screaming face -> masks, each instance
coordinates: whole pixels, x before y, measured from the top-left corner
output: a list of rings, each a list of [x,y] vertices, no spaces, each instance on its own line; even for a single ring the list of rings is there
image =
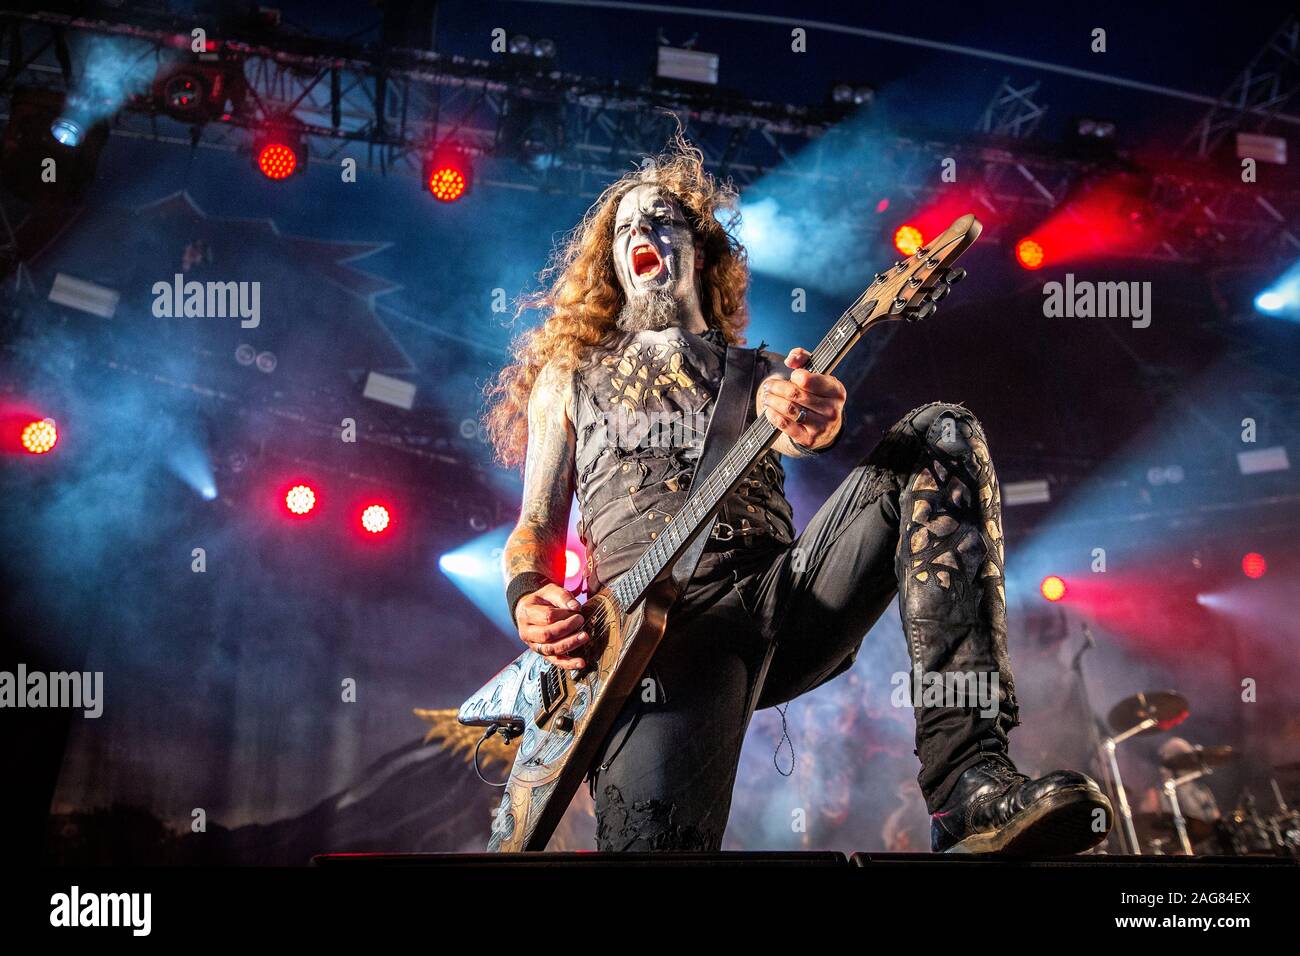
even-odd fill
[[[655,185],[640,185],[626,194],[616,209],[613,240],[614,270],[625,296],[625,303],[617,325],[627,331],[665,328],[685,322],[698,308],[695,240],[680,203],[669,193]]]

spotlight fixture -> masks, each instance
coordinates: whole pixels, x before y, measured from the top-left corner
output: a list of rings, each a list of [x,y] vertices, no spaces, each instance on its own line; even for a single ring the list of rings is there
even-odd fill
[[[218,59],[216,54],[199,54],[196,59],[164,65],[160,68],[153,81],[151,92],[154,108],[181,122],[200,124],[224,115],[243,104],[247,91],[242,62],[224,58]]]
[[[308,158],[307,144],[303,135],[286,124],[277,122],[268,124],[257,133],[253,142],[253,156],[257,168],[266,178],[279,182],[305,170]]]
[[[1290,466],[1289,459],[1286,447],[1278,445],[1256,450],[1237,453],[1237,458],[1239,470],[1242,475],[1248,475],[1289,470]]]
[[[1066,582],[1060,577],[1055,575],[1051,575],[1044,578],[1040,586],[1040,591],[1042,595],[1047,601],[1055,603],[1061,600],[1066,595]]]
[[[301,517],[307,515],[315,508],[317,501],[317,496],[314,489],[309,485],[300,483],[293,486],[285,494],[284,504],[287,510],[293,515]]]
[[[830,96],[832,103],[842,106],[858,106],[870,104],[874,99],[874,89],[870,86],[839,83],[832,88]]]
[[[381,533],[389,528],[391,521],[391,516],[388,508],[379,504],[371,504],[362,511],[360,520],[362,528],[368,533],[376,535]]]
[[[200,113],[206,94],[201,78],[193,74],[185,73],[178,73],[165,78],[160,85],[158,98],[163,110],[173,117],[184,120],[196,118]]]
[[[449,203],[457,201],[470,190],[473,180],[473,170],[469,154],[459,147],[449,144],[444,144],[435,149],[423,164],[423,182],[436,200]]]
[[[24,449],[29,453],[35,455],[45,454],[53,449],[59,438],[55,421],[51,417],[31,422],[22,429],[21,436],[21,442]]]
[[[1241,563],[1243,574],[1250,579],[1258,579],[1264,576],[1267,570],[1267,562],[1264,556],[1257,552],[1249,552],[1243,556]]]
[[[656,79],[693,84],[716,86],[718,82],[720,59],[718,54],[687,48],[660,45],[657,52]]]
[[[905,256],[913,256],[924,244],[923,236],[919,228],[910,224],[904,224],[898,228],[894,234],[893,241],[896,249]]]
[[[99,155],[109,136],[107,117],[111,111],[106,104],[52,90],[20,87],[13,89],[9,99],[8,120],[0,134],[0,185],[21,198],[46,202],[53,196],[75,199],[94,178]],[[46,166],[52,158],[57,164],[57,180],[49,181]]]
[[[1113,140],[1116,134],[1116,124],[1112,121],[1084,117],[1076,120],[1075,135],[1079,138],[1097,140]]]
[[[1027,270],[1035,270],[1043,266],[1045,259],[1045,252],[1043,247],[1036,239],[1026,237],[1020,240],[1015,247],[1015,255],[1018,263]]]
[[[562,111],[557,104],[514,98],[506,102],[498,131],[498,154],[512,154],[525,167],[540,173],[558,164],[565,140],[565,125]]]
[[[1075,151],[1082,156],[1097,157],[1108,157],[1114,155],[1117,145],[1117,127],[1115,122],[1105,119],[1090,117],[1079,117],[1075,121],[1068,138]]]
[[[1258,311],[1269,314],[1281,313],[1287,304],[1287,299],[1281,292],[1266,290],[1255,297],[1254,304]]]
[[[89,101],[79,95],[71,93],[66,97],[63,109],[51,124],[50,133],[54,140],[61,145],[73,149],[80,147],[86,139],[89,130],[93,123],[93,113]]]
[[[467,516],[467,521],[468,525],[472,531],[479,533],[485,532],[490,526],[492,522],[492,514],[490,510],[480,506],[473,506],[468,509]]]

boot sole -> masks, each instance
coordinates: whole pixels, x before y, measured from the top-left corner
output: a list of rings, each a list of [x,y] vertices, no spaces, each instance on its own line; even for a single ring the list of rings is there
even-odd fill
[[[944,852],[979,854],[999,853],[1026,856],[1055,856],[1077,854],[1095,846],[1106,838],[1114,821],[1113,809],[1107,797],[1093,787],[1077,786],[1055,791],[1031,805],[1001,828],[971,835]],[[1106,828],[1097,833],[1092,826],[1096,809],[1104,809],[1106,816]]]

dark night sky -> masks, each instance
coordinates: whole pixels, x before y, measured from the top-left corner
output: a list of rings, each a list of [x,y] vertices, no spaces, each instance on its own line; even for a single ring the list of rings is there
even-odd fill
[[[853,4],[812,0],[794,5],[778,2],[657,3],[630,10],[521,0],[514,2],[443,2],[439,12],[436,47],[443,52],[486,58],[489,33],[495,27],[556,40],[560,69],[630,81],[642,80],[651,66],[655,36],[661,28],[675,45],[697,36],[696,48],[721,54],[720,83],[750,97],[781,102],[818,102],[834,81],[869,82],[881,90],[938,91],[944,101],[927,103],[921,110],[939,128],[965,130],[983,108],[993,84],[1005,73],[1015,80],[1043,79],[1040,98],[1061,123],[1074,113],[1091,111],[1140,124],[1146,136],[1164,119],[1181,135],[1203,109],[1095,83],[941,51],[818,30],[815,21],[865,28],[1088,70],[1208,96],[1219,95],[1283,20],[1292,5],[1274,0],[1249,5],[1117,2],[1112,0],[1082,4],[1034,3]],[[291,24],[336,35],[359,34],[358,41],[372,36],[379,15],[362,3],[280,3]],[[794,60],[789,55],[789,30],[799,24],[809,28],[809,54]],[[773,17],[790,22],[752,23],[705,15],[705,10]],[[1107,30],[1107,52],[1090,53],[1091,31],[1098,26]]]

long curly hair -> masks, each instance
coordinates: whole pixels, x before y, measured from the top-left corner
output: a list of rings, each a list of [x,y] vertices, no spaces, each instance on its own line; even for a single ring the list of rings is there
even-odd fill
[[[738,222],[736,188],[728,181],[719,181],[705,170],[702,151],[687,142],[679,129],[665,151],[608,186],[574,229],[558,243],[546,268],[538,275],[542,290],[521,299],[515,318],[532,308],[550,313],[542,324],[521,333],[511,345],[512,360],[485,389],[487,405],[483,420],[498,462],[506,466],[523,466],[528,435],[527,404],[538,375],[549,362],[561,373],[575,369],[593,350],[611,345],[618,337],[616,321],[625,301],[613,263],[613,225],[618,204],[631,189],[648,184],[660,186],[676,197],[703,252],[701,311],[708,325],[719,330],[729,344],[744,344],[743,330],[747,322],[746,295],[749,277],[745,250],[733,233]]]

